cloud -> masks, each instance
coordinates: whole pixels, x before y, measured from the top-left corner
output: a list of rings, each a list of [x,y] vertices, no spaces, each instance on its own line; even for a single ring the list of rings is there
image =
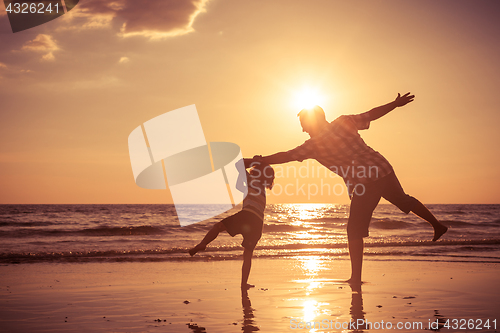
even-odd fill
[[[205,10],[205,6],[209,0],[161,0],[148,1],[126,0],[109,1],[101,0],[90,0],[83,3],[82,2],[73,10],[66,15],[66,21],[71,23],[71,29],[108,28],[112,26],[112,21],[117,21],[121,24],[120,35],[124,37],[137,36],[143,36],[152,39],[159,39],[172,36],[181,35],[194,31],[192,26],[196,17]]]
[[[0,78],[1,79],[6,80],[20,77],[20,75],[22,76],[33,73],[33,71],[32,70],[19,68],[18,66],[9,64],[10,65],[0,62]],[[0,80],[0,84],[4,82]]]
[[[124,64],[129,62],[130,60],[129,58],[124,56],[125,57],[121,57],[118,62],[120,64]]]
[[[42,55],[42,60],[47,61],[54,61],[55,59],[55,58],[52,52],[50,52],[48,53],[43,56]]]
[[[2,71],[3,69],[7,69],[7,67],[4,63],[0,62],[0,78],[2,78],[3,80]]]
[[[42,56],[42,60],[49,61],[53,61],[55,58],[52,52],[59,50],[59,48],[55,40],[49,35],[43,34],[39,34],[34,39],[27,42],[22,46],[21,51],[28,51],[42,53],[47,53]]]
[[[115,77],[111,76],[104,76],[99,78],[88,80],[84,80],[72,82],[67,88],[72,88],[78,90],[86,89],[91,90],[97,90],[101,89],[118,87],[123,85],[122,81]]]
[[[50,35],[43,34],[39,34],[32,40],[27,42],[23,45],[22,50],[37,51],[37,52],[54,51],[58,49],[58,47],[56,43]]]
[[[116,12],[109,10],[103,10],[101,11],[92,9],[92,8],[83,7],[79,5],[74,9],[65,15],[61,17],[61,21],[65,23],[65,24],[56,29],[58,30],[75,30],[98,29],[110,28],[112,21],[116,15]]]

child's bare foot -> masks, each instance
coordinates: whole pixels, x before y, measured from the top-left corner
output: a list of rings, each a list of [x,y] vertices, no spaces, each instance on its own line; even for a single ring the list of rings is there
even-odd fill
[[[434,228],[434,236],[432,240],[433,241],[437,241],[443,234],[447,232],[448,229],[449,228],[441,224],[439,226],[435,227]]]
[[[197,252],[202,251],[204,251],[206,249],[206,245],[199,244],[197,245],[193,248],[188,251],[191,256],[194,256]]]
[[[251,288],[253,288],[256,286],[251,284],[245,283],[247,284],[242,284],[241,287],[242,290],[247,290]]]

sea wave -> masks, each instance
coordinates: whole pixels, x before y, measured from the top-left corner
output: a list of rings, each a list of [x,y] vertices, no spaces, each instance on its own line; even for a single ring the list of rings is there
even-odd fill
[[[145,261],[176,261],[199,260],[228,260],[240,258],[242,248],[238,246],[213,246],[194,258],[190,257],[187,253],[188,247],[176,247],[164,249],[109,250],[101,251],[97,250],[85,251],[50,252],[10,253],[0,253],[0,263],[7,264],[57,262],[122,262]],[[444,261],[448,257],[456,261],[461,257],[465,261],[471,261],[500,262],[500,256],[486,255],[487,252],[497,253],[500,239],[485,239],[479,240],[445,241],[436,242],[424,241],[408,241],[367,243],[365,247],[366,255],[370,257],[402,256],[439,257]],[[347,243],[321,244],[294,244],[290,244],[257,246],[255,250],[255,257],[289,258],[296,255],[305,256],[309,255],[318,256],[347,256]],[[425,247],[432,248],[432,251],[425,251]],[[408,247],[414,247],[414,250],[408,250]]]
[[[134,261],[205,260],[221,260],[241,258],[241,236],[232,239],[225,231],[209,246],[208,250],[192,258],[186,254],[187,246],[192,246],[201,240],[214,224],[232,213],[226,212],[207,221],[180,227],[173,205],[0,205],[0,262],[7,263],[41,262]],[[379,205],[374,213],[370,229],[370,237],[365,239],[366,256],[379,260],[384,256],[425,260],[495,260],[496,256],[500,257],[500,205],[430,205],[429,209],[451,229],[437,242],[429,242],[433,230],[428,223],[411,214],[405,215],[392,205]],[[348,258],[346,227],[349,207],[345,205],[270,204],[266,207],[263,235],[254,253],[255,256],[275,258],[318,255],[333,258]]]
[[[51,237],[60,236],[120,236],[135,235],[139,236],[148,235],[164,235],[170,233],[175,227],[170,226],[154,227],[156,226],[142,225],[144,226],[120,227],[99,227],[79,229],[80,230],[57,228],[59,229],[50,229],[20,228],[10,231],[0,230],[0,237],[10,237],[14,238],[47,236]],[[42,225],[40,224],[33,224],[33,226],[38,225]]]
[[[49,226],[54,225],[57,223],[46,221],[8,221],[2,220],[4,221],[0,221],[0,227],[22,227],[41,226]]]
[[[372,228],[383,229],[406,229],[415,227],[415,223],[407,222],[396,220],[389,220],[391,219],[386,220],[382,219],[384,220],[378,220],[372,221],[370,225]]]

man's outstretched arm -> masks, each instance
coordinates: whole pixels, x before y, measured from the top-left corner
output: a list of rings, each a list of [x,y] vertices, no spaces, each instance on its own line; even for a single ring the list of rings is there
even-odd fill
[[[256,161],[271,165],[272,164],[279,164],[286,163],[297,160],[293,158],[292,158],[288,152],[280,152],[272,155],[265,156],[263,157],[258,155],[253,158]]]
[[[413,101],[415,96],[408,92],[402,96],[398,93],[398,95],[395,100],[389,103],[372,109],[365,113],[369,116],[369,120],[372,121],[377,119],[385,115],[396,108],[403,106]]]

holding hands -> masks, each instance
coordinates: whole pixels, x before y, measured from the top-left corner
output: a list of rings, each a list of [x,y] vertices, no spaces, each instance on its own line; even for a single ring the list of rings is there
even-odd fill
[[[253,155],[255,156],[251,159],[255,162],[262,162],[263,158],[262,155]]]
[[[262,163],[263,159],[262,155],[256,155],[252,158],[244,158],[243,161],[244,159],[245,168],[249,168],[255,165],[254,164],[254,163],[258,164]]]

